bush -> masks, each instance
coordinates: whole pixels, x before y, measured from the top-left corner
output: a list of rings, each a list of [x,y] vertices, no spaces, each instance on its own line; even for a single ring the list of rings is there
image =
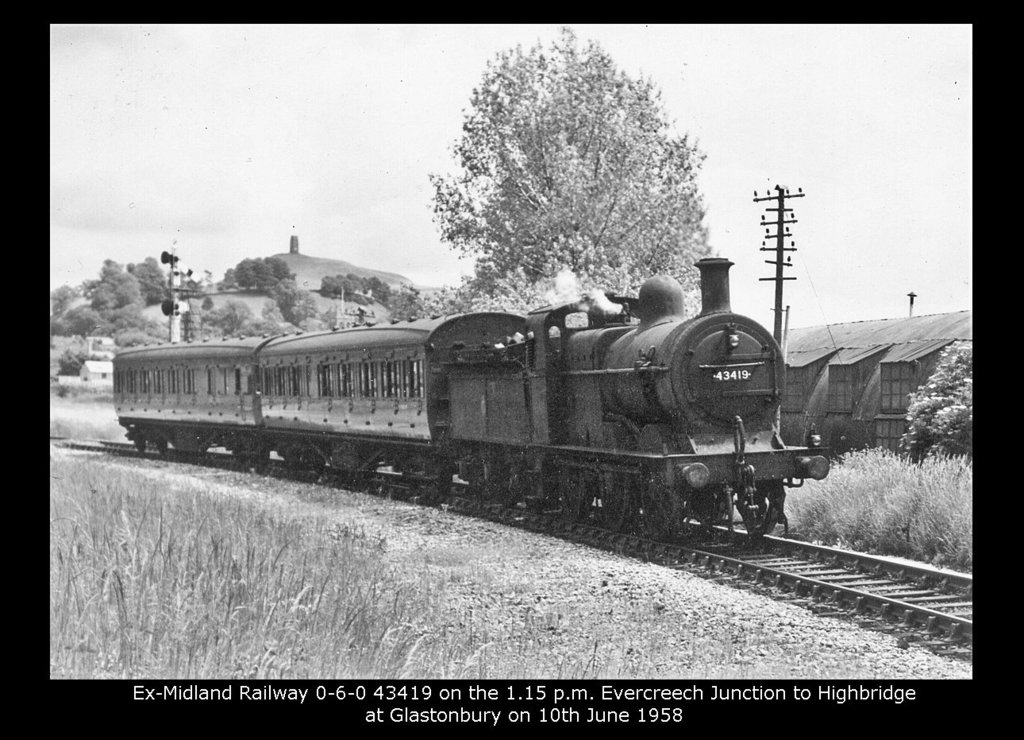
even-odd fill
[[[809,481],[803,488],[791,491],[786,500],[791,533],[801,538],[850,549],[911,558],[944,566],[970,570],[973,560],[973,466],[968,458],[933,455],[917,464],[881,448],[872,448],[843,455],[824,481]]]
[[[917,461],[931,455],[972,456],[973,406],[973,344],[969,342],[956,342],[945,349],[934,372],[927,382],[911,395],[907,418],[908,430],[901,440],[901,447]]]
[[[77,376],[83,364],[89,357],[88,353],[84,351],[75,351],[68,349],[58,358],[59,374],[69,376]]]

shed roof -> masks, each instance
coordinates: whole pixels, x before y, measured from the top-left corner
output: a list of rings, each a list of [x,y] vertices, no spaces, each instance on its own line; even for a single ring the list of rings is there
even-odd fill
[[[833,357],[829,360],[829,366],[852,365],[856,364],[888,349],[890,345],[879,345],[869,347],[842,349]]]
[[[83,363],[83,367],[90,373],[113,373],[113,365],[112,361],[87,360]]]
[[[831,347],[823,348],[825,347],[795,352],[787,349],[786,365],[791,368],[799,368],[808,366],[819,360],[834,354],[837,350]]]
[[[790,330],[787,340],[788,352],[790,356],[807,351],[826,348],[834,350],[937,340],[972,340],[972,310],[957,312],[891,319],[855,322]]]
[[[883,363],[902,362],[907,362],[912,361],[933,353],[956,340],[946,339],[936,339],[936,340],[917,342],[910,342],[894,346],[882,360]]]

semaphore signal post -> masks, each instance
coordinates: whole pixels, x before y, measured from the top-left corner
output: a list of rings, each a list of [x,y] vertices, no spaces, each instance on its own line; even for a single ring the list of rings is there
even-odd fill
[[[765,260],[766,264],[775,265],[775,277],[758,278],[761,281],[775,281],[774,336],[781,347],[783,340],[783,284],[785,280],[795,280],[795,277],[784,276],[784,268],[792,266],[791,257],[783,258],[785,252],[797,251],[788,225],[797,223],[791,208],[786,207],[786,199],[804,197],[801,187],[796,194],[792,194],[785,188],[776,184],[774,195],[769,191],[760,198],[755,190],[753,202],[775,201],[776,206],[764,208],[769,212],[777,212],[774,221],[765,219],[763,214],[760,221],[765,228],[764,240],[760,251],[775,252],[775,260]],[[773,248],[766,246],[768,239],[776,239],[776,244]],[[790,246],[785,246],[785,239],[790,239]],[[775,230],[773,235],[771,228],[774,224]]]
[[[183,286],[183,281],[192,275],[192,270],[180,263],[179,258],[175,253],[176,249],[173,245],[171,251],[164,251],[161,255],[161,264],[170,264],[170,271],[168,282],[170,297],[162,303],[163,314],[169,317],[169,342],[178,343],[182,341],[182,328],[184,324],[184,339],[188,342],[191,338],[190,308],[187,291]]]

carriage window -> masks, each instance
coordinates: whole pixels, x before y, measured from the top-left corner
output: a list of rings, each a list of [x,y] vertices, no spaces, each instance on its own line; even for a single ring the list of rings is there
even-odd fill
[[[340,372],[340,392],[343,397],[351,397],[354,395],[353,388],[353,373],[351,364],[347,363],[340,363],[338,367]]]
[[[423,396],[423,383],[422,360],[415,360],[410,363],[409,384],[409,396],[415,398],[419,398]]]
[[[234,372],[234,395],[240,395],[242,391],[242,372],[240,368],[236,368]]]
[[[382,363],[382,395],[389,398],[396,396],[394,384],[394,368],[395,364],[391,361],[386,361]]]
[[[195,370],[193,369],[189,369],[185,371],[186,393],[194,395],[196,393]]]
[[[320,364],[317,369],[317,395],[321,397],[331,398],[334,394],[333,381],[333,366],[328,364]]]
[[[381,367],[382,363],[378,361],[361,363],[361,395],[368,397],[375,397],[379,395],[381,390]]]

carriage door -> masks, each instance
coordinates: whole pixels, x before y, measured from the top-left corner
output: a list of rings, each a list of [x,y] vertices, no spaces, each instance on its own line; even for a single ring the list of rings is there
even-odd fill
[[[258,425],[262,423],[262,397],[265,390],[263,387],[263,374],[257,364],[252,364],[248,369],[249,374],[247,382],[248,394],[251,406],[251,418],[254,423]]]
[[[236,366],[234,370],[233,382],[235,395],[238,397],[239,411],[239,417],[242,423],[250,421],[253,417],[252,388],[253,378],[252,369],[248,366]]]

